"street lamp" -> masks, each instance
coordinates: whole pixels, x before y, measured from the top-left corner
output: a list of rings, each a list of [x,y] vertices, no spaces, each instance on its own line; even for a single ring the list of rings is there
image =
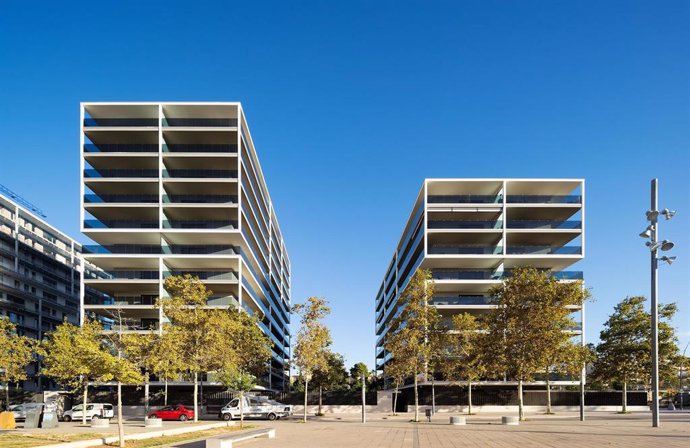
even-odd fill
[[[651,255],[651,298],[652,370],[651,374],[652,382],[652,423],[653,427],[660,427],[659,414],[659,404],[658,400],[659,390],[659,380],[658,331],[658,305],[657,301],[658,289],[658,261],[663,261],[670,265],[675,261],[676,257],[663,256],[657,259],[657,250],[668,251],[674,247],[674,243],[668,240],[658,241],[659,225],[658,218],[660,214],[664,216],[666,220],[670,220],[677,212],[674,210],[664,209],[660,212],[658,209],[658,179],[654,178],[651,182],[651,209],[646,212],[646,217],[650,224],[639,236],[648,239],[645,245],[649,248]]]

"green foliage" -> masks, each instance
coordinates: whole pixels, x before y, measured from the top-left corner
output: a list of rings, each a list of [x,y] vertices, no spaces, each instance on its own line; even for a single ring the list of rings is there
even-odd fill
[[[368,381],[369,375],[369,370],[367,366],[364,362],[358,362],[351,367],[349,372],[352,383],[352,389],[362,389],[362,375],[364,375],[364,379]]]
[[[448,335],[448,343],[444,362],[440,363],[440,371],[447,380],[452,382],[467,381],[477,381],[486,371],[485,359],[482,355],[480,342],[483,336],[480,332],[483,328],[481,322],[474,316],[468,313],[464,313],[453,316],[452,327]]]
[[[318,387],[327,390],[333,390],[345,387],[347,384],[348,374],[345,368],[343,355],[337,353],[328,351],[326,355],[326,367],[318,370],[314,373],[311,381],[314,387]]]
[[[32,362],[35,349],[37,344],[35,340],[27,337],[18,335],[14,324],[5,317],[0,317],[0,382],[5,383],[7,394],[7,405],[9,405],[9,383],[23,380],[27,378],[26,367]]]

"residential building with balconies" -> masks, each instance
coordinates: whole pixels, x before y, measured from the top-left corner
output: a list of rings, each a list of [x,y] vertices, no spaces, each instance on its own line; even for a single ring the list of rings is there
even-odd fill
[[[262,316],[259,325],[273,343],[272,358],[264,386],[280,390],[288,385],[287,363],[290,357],[290,262],[241,103],[82,103],[81,108],[81,231],[96,244],[84,247],[84,258],[106,272],[103,278],[85,278],[84,283],[89,289],[82,296],[83,314],[105,321],[108,331],[143,332],[160,332],[166,319],[155,299],[167,296],[164,286],[165,278],[172,275],[191,274],[201,279],[213,293],[207,307],[238,307],[251,314]]]
[[[545,270],[561,281],[583,280],[583,274],[572,266],[585,257],[584,196],[585,182],[581,179],[425,179],[375,298],[376,368],[380,372],[392,356],[384,350],[384,341],[393,319],[401,310],[399,299],[417,268],[430,269],[435,291],[430,303],[437,308],[444,322],[450,324],[453,315],[465,312],[480,315],[495,307],[488,291],[511,275],[512,269],[527,266]],[[567,329],[584,344],[584,306],[573,308],[575,328]],[[577,384],[578,380],[554,381],[554,384]]]

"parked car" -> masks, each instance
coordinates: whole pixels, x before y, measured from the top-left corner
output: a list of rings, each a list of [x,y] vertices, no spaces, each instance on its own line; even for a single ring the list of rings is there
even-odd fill
[[[682,395],[682,402],[683,408],[690,408],[690,392],[683,392]],[[681,393],[677,393],[674,397],[673,399],[673,403],[675,407],[680,407],[681,405]]]
[[[73,407],[69,410],[63,413],[63,421],[68,422],[82,419],[84,413],[86,414],[86,419],[89,420],[103,418],[110,419],[114,417],[114,408],[112,404],[104,403],[87,403],[86,409],[85,413],[83,410],[85,408],[81,404]]]
[[[13,412],[15,420],[22,421],[26,419],[26,412],[36,411],[41,412],[43,408],[43,403],[22,403],[22,404],[10,406],[9,411]]]
[[[264,397],[245,396],[242,411],[244,418],[255,418],[273,420],[289,416],[293,414],[293,410],[291,405],[286,405]],[[240,413],[239,398],[235,398],[223,407],[219,414],[219,418],[223,420],[240,419]]]
[[[177,405],[173,406],[167,406],[160,409],[152,412],[148,414],[148,418],[159,418],[163,420],[173,420],[186,421],[194,418],[194,410],[186,407],[182,405]]]

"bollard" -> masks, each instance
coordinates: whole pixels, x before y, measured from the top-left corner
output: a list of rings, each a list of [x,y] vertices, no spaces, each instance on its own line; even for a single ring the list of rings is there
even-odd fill
[[[466,419],[465,417],[455,416],[451,416],[450,419],[450,424],[453,425],[465,425],[466,423]]]
[[[502,425],[519,425],[519,418],[515,416],[502,416],[501,421]]]

